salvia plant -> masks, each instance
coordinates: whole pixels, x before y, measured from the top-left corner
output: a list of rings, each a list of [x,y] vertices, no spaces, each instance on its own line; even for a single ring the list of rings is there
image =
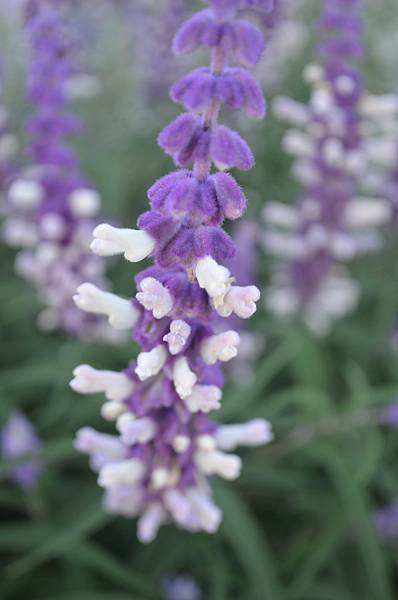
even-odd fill
[[[216,532],[222,517],[221,511],[214,503],[208,477],[215,474],[232,481],[240,475],[241,461],[237,455],[225,453],[241,444],[250,446],[267,443],[272,436],[269,424],[261,419],[242,424],[222,425],[211,420],[208,413],[219,408],[224,381],[220,365],[237,356],[240,337],[232,328],[217,334],[220,319],[235,315],[245,320],[254,314],[261,293],[252,285],[241,287],[225,264],[235,256],[234,242],[222,228],[225,218],[234,220],[243,216],[246,206],[245,196],[233,177],[224,171],[231,169],[250,170],[255,163],[250,148],[237,132],[219,124],[218,119],[222,105],[242,109],[252,117],[263,118],[265,103],[261,90],[249,72],[260,60],[264,47],[263,35],[255,26],[239,17],[241,9],[270,10],[271,2],[262,0],[209,0],[209,7],[192,16],[177,32],[173,44],[176,54],[185,54],[202,47],[211,49],[211,66],[196,69],[172,86],[171,97],[188,109],[159,134],[159,144],[181,169],[162,177],[147,191],[151,209],[138,218],[138,229],[120,229],[104,223],[96,227],[91,248],[99,256],[124,255],[127,260],[135,263],[151,255],[155,263],[136,277],[138,292],[133,300],[127,300],[105,293],[91,283],[81,285],[75,298],[77,306],[90,313],[104,313],[113,325],[131,330],[142,350],[124,372],[99,371],[87,365],[76,367],[71,385],[74,390],[85,394],[104,392],[107,400],[102,409],[103,418],[116,422],[117,436],[100,433],[88,426],[77,433],[76,448],[91,456],[91,466],[98,474],[98,484],[105,489],[105,506],[108,511],[130,517],[139,516],[138,537],[143,543],[153,540],[160,526],[171,521],[186,530]]]
[[[329,330],[333,322],[355,307],[359,294],[358,284],[347,276],[344,264],[362,252],[378,249],[380,241],[376,228],[390,219],[389,204],[380,199],[361,196],[360,182],[367,170],[367,154],[362,135],[361,121],[364,96],[362,77],[357,62],[363,56],[361,8],[361,0],[325,0],[323,13],[319,23],[321,41],[317,50],[317,62],[307,66],[304,73],[306,81],[313,86],[308,106],[288,98],[278,98],[275,104],[275,112],[295,127],[287,132],[284,142],[285,149],[295,157],[294,174],[304,188],[296,206],[290,206],[279,203],[268,203],[264,212],[267,225],[265,245],[268,250],[286,262],[276,274],[267,301],[270,309],[280,315],[301,315],[305,323],[316,333],[323,334]]]
[[[71,335],[86,337],[107,337],[110,333],[97,318],[79,311],[71,299],[77,285],[88,279],[107,285],[104,278],[105,262],[100,257],[92,255],[89,249],[92,229],[97,219],[100,207],[99,195],[82,176],[77,154],[67,141],[68,137],[79,132],[81,125],[80,121],[70,110],[70,90],[76,76],[73,60],[75,42],[70,33],[63,2],[37,0],[27,5],[25,30],[30,61],[27,74],[27,94],[35,109],[26,126],[28,141],[27,154],[31,164],[15,176],[8,189],[7,196],[8,219],[5,225],[5,239],[9,244],[24,249],[17,255],[16,266],[18,273],[32,283],[45,307],[39,316],[39,325],[46,330],[61,329]]]

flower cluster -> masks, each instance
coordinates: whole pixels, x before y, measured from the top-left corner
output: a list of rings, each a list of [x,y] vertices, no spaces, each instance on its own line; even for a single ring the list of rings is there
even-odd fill
[[[82,394],[104,392],[107,400],[102,409],[104,419],[116,420],[117,436],[100,433],[89,427],[78,431],[76,447],[91,456],[91,467],[99,473],[98,482],[105,490],[105,505],[108,511],[131,517],[138,516],[138,538],[144,542],[151,542],[161,524],[171,521],[188,530],[216,532],[221,519],[221,511],[213,502],[208,476],[217,475],[232,480],[239,476],[241,461],[237,455],[225,453],[241,444],[250,446],[269,442],[272,436],[269,424],[260,418],[245,424],[221,425],[209,419],[208,412],[220,408],[224,375],[219,366],[237,356],[240,336],[232,329],[217,333],[220,317],[248,318],[255,312],[260,293],[255,286],[237,286],[226,264],[235,254],[234,243],[221,227],[225,219],[237,219],[243,215],[247,201],[233,177],[223,171],[230,168],[251,169],[254,161],[250,148],[237,132],[217,123],[222,104],[241,109],[260,119],[265,113],[265,103],[260,88],[245,67],[255,67],[264,49],[263,36],[253,25],[239,18],[238,11],[244,8],[268,9],[271,3],[258,0],[210,0],[208,8],[192,16],[179,30],[174,39],[174,49],[178,55],[203,47],[211,49],[211,67],[196,69],[173,86],[171,96],[188,110],[164,129],[159,136],[159,144],[182,169],[162,177],[149,190],[150,210],[139,217],[137,230],[118,229],[104,223],[95,229],[92,250],[100,256],[123,254],[128,261],[137,262],[151,255],[155,263],[136,277],[138,292],[134,300],[125,300],[107,293],[88,283],[79,287],[75,302],[85,310],[104,313],[114,325],[133,330],[133,336],[143,350],[124,372],[99,371],[85,364],[76,368],[71,387]],[[212,164],[222,170],[212,174]]]
[[[305,105],[288,98],[278,98],[275,107],[276,113],[295,127],[287,132],[284,142],[286,150],[295,157],[294,174],[304,188],[297,206],[291,207],[278,203],[271,203],[264,209],[267,226],[265,245],[270,252],[286,260],[286,265],[275,277],[268,299],[270,309],[279,314],[291,315],[299,313],[308,326],[318,333],[326,333],[335,319],[339,318],[355,306],[359,292],[356,283],[347,277],[342,265],[362,252],[374,249],[380,243],[374,228],[389,220],[390,212],[387,203],[378,199],[361,196],[359,183],[367,168],[367,161],[361,134],[360,106],[363,95],[362,79],[355,62],[362,56],[360,0],[326,0],[320,24],[323,39],[318,48],[319,64],[310,64],[305,71],[305,78],[313,86],[309,105]]]
[[[70,334],[90,337],[108,335],[98,319],[81,313],[72,302],[72,295],[77,286],[88,278],[104,285],[105,262],[89,252],[91,232],[98,217],[100,199],[97,193],[82,177],[76,152],[67,144],[67,137],[80,131],[80,122],[68,109],[70,99],[69,85],[75,78],[71,57],[74,48],[61,3],[39,0],[29,4],[26,32],[31,59],[27,76],[27,93],[36,110],[27,123],[29,143],[28,152],[31,165],[14,178],[8,189],[9,217],[5,226],[5,239],[9,244],[24,249],[17,255],[16,266],[18,273],[34,285],[45,308],[39,316],[39,325],[46,330],[60,328]]]
[[[22,413],[16,412],[8,420],[1,432],[1,454],[4,459],[16,459],[25,455],[37,453],[42,448],[42,443],[31,424]],[[12,479],[22,488],[28,489],[33,487],[42,473],[44,466],[43,461],[38,458],[30,458],[25,460],[20,464],[13,467],[11,474]]]

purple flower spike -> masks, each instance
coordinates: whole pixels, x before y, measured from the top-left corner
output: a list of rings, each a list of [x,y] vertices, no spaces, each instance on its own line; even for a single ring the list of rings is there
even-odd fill
[[[197,69],[173,87],[172,96],[194,112],[181,115],[159,134],[159,144],[181,166],[193,165],[193,170],[184,169],[159,178],[148,191],[150,209],[138,218],[138,229],[118,229],[106,224],[96,227],[91,248],[100,256],[121,254],[132,263],[150,256],[155,264],[136,275],[137,294],[133,300],[122,299],[87,283],[79,287],[75,298],[77,305],[89,313],[104,314],[115,328],[129,328],[141,351],[123,372],[97,370],[87,365],[76,367],[71,385],[76,392],[87,394],[104,393],[103,418],[116,422],[117,436],[108,436],[85,427],[77,435],[75,448],[89,455],[92,469],[98,473],[98,484],[105,489],[104,505],[109,512],[138,518],[138,538],[145,543],[152,541],[163,523],[172,522],[189,531],[216,532],[223,515],[212,499],[208,478],[215,474],[231,481],[239,476],[241,461],[237,455],[228,453],[240,445],[265,444],[272,439],[270,424],[260,419],[241,424],[223,426],[210,419],[209,413],[220,408],[224,381],[221,365],[237,356],[241,338],[226,317],[248,319],[255,312],[260,293],[255,285],[234,285],[234,276],[228,267],[236,253],[235,243],[221,227],[225,219],[238,219],[246,210],[246,197],[232,176],[212,169],[250,169],[254,162],[250,148],[237,133],[217,123],[222,103],[260,117],[264,111],[264,102],[259,87],[242,68],[228,67],[231,61],[245,57],[246,62],[253,62],[258,32],[244,22],[234,20],[235,9],[243,6],[241,2],[218,2],[188,21],[177,34],[175,46],[183,53],[201,45],[212,49],[211,68]],[[245,37],[255,30],[254,42],[246,43]],[[228,325],[221,329],[220,320]]]
[[[39,326],[46,331],[60,329],[71,335],[87,338],[114,338],[114,333],[94,316],[85,314],[78,310],[72,298],[77,286],[87,279],[106,286],[104,260],[91,255],[89,249],[92,229],[97,220],[100,207],[100,196],[81,175],[77,153],[67,142],[67,138],[81,129],[80,120],[69,112],[71,86],[76,74],[73,67],[75,45],[66,22],[66,15],[59,2],[50,0],[46,2],[40,0],[29,5],[26,23],[26,33],[30,55],[30,61],[27,78],[27,92],[35,111],[27,122],[28,143],[27,154],[31,162],[30,167],[14,176],[8,189],[8,217],[5,228],[5,239],[9,244],[23,249],[17,256],[16,266],[17,272],[33,285],[45,306],[38,319]]]
[[[29,454],[34,454],[41,449],[42,445],[40,440],[31,424],[22,413],[14,413],[5,425],[1,433],[1,455],[6,459],[14,459]],[[11,474],[12,479],[23,489],[28,489],[33,487],[39,478],[44,468],[44,464],[39,458],[28,458],[24,462],[13,467]]]
[[[308,65],[304,76],[313,89],[308,106],[287,98],[276,99],[275,112],[293,126],[286,134],[284,141],[286,151],[294,156],[294,173],[303,188],[297,208],[271,202],[265,209],[265,218],[268,224],[264,239],[265,248],[284,260],[282,268],[276,275],[268,297],[268,305],[272,311],[282,316],[300,315],[309,328],[319,335],[328,333],[333,323],[354,308],[358,301],[359,287],[347,277],[344,265],[355,256],[379,248],[380,241],[377,229],[391,218],[388,202],[380,198],[367,198],[360,195],[361,184],[368,167],[368,157],[362,133],[363,127],[361,110],[374,101],[364,96],[362,78],[355,61],[363,52],[360,2],[324,0],[324,12],[319,25],[322,41],[318,49],[319,63]]]

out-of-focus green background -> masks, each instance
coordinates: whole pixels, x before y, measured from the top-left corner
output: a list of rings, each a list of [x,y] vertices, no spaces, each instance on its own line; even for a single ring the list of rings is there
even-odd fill
[[[74,366],[86,362],[99,368],[122,369],[137,351],[131,342],[120,347],[89,345],[58,335],[40,334],[34,322],[40,306],[32,290],[13,273],[14,251],[1,247],[0,326],[0,415],[2,423],[16,407],[26,412],[43,439],[47,468],[36,491],[28,496],[6,479],[11,465],[0,461],[0,510],[1,600],[160,600],[161,581],[169,574],[190,573],[203,590],[203,599],[217,600],[394,600],[398,595],[398,546],[378,540],[374,526],[374,512],[398,495],[398,433],[373,423],[361,425],[363,412],[392,403],[398,396],[398,358],[389,341],[398,315],[397,238],[389,234],[383,252],[357,261],[349,268],[364,290],[358,311],[338,323],[326,339],[317,339],[298,324],[278,322],[261,307],[250,326],[267,340],[249,383],[228,385],[218,419],[234,422],[263,416],[273,423],[276,440],[267,448],[245,450],[243,475],[236,484],[214,482],[216,497],[225,515],[218,535],[190,534],[170,526],[162,529],[156,541],[145,547],[136,540],[134,522],[109,516],[101,510],[101,492],[84,458],[71,448],[75,430],[87,424],[107,430],[99,414],[102,398],[77,397],[67,386]],[[156,145],[156,134],[179,109],[168,101],[166,92],[152,103],[145,101],[145,72],[136,67],[142,62],[138,31],[121,17],[117,2],[92,0],[76,5],[76,18],[85,40],[80,60],[100,80],[100,95],[75,105],[87,125],[77,143],[84,170],[103,197],[105,214],[130,227],[146,205],[146,188],[173,166]],[[269,116],[263,124],[238,121],[256,152],[256,169],[240,178],[250,201],[249,215],[259,220],[261,209],[268,200],[293,200],[297,189],[289,174],[290,161],[279,148],[284,128]],[[395,0],[366,3],[367,56],[364,62],[367,88],[373,92],[398,91],[398,8]],[[11,113],[13,127],[23,145],[23,122],[30,109],[24,98],[25,53],[19,24],[6,0],[0,0],[0,55],[4,86],[4,100]],[[267,93],[269,100],[281,92],[305,101],[308,93],[301,80],[302,69],[311,56],[318,3],[309,1],[299,15],[306,36],[300,51],[285,64],[279,80]],[[115,292],[134,295],[134,266],[120,261],[109,262]],[[260,255],[260,287],[266,290],[271,270],[269,257]],[[267,72],[260,68],[266,90]]]

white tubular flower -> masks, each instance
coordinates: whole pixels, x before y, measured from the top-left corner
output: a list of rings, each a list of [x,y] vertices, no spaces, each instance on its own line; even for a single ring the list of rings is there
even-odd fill
[[[330,139],[324,144],[323,151],[324,158],[327,164],[333,167],[339,167],[343,164],[345,157],[345,152],[344,147],[341,141],[337,139]]]
[[[113,486],[105,490],[104,504],[107,511],[113,514],[119,514],[130,518],[138,515],[142,507],[144,498],[143,497],[143,490],[136,486],[117,485],[119,486]]]
[[[114,421],[123,414],[126,410],[126,406],[122,402],[114,401],[110,401],[103,404],[101,408],[101,415],[105,420],[110,421]]]
[[[77,293],[73,298],[76,305],[82,310],[90,313],[97,314],[106,315],[111,326],[118,330],[122,330],[129,329],[135,326],[139,317],[139,312],[132,304],[129,300],[121,298],[114,294],[107,292],[101,290],[91,283],[84,283],[78,287]]]
[[[278,202],[268,202],[262,211],[262,215],[266,223],[276,226],[290,229],[295,228],[299,225],[299,214],[295,207],[286,205]]]
[[[158,491],[163,489],[167,487],[175,487],[178,483],[180,479],[181,475],[180,469],[177,467],[173,467],[172,469],[168,469],[163,467],[155,467],[152,473],[151,480],[151,486],[153,490]]]
[[[4,241],[9,245],[13,247],[33,248],[38,242],[37,228],[32,224],[17,218],[10,218],[4,223],[3,234]]]
[[[155,247],[155,240],[145,232],[139,230],[115,228],[108,224],[101,224],[95,228],[93,234],[95,238],[91,244],[91,248],[94,253],[101,256],[112,256],[120,254],[124,254],[127,261],[134,262],[138,262],[149,256],[153,251]]]
[[[211,451],[215,451],[217,448],[215,439],[213,435],[206,434],[202,434],[202,435],[197,436],[195,442],[198,449],[198,450],[207,451],[207,452]]]
[[[256,419],[243,424],[220,426],[215,435],[216,444],[219,449],[228,451],[233,450],[239,445],[246,446],[255,446],[269,443],[273,438],[272,428],[268,421],[261,419]]]
[[[264,246],[267,251],[278,257],[289,259],[303,257],[305,249],[302,239],[297,235],[292,235],[291,233],[275,231],[266,231],[263,240]]]
[[[156,279],[152,277],[149,277],[142,280],[139,286],[141,291],[136,294],[136,299],[143,305],[146,310],[152,311],[154,318],[161,319],[171,312],[173,305],[173,299],[169,291]]]
[[[378,165],[389,168],[395,167],[396,161],[396,155],[397,147],[395,138],[391,139],[380,138],[382,139],[369,139],[364,141],[364,150],[367,158]]]
[[[314,142],[310,136],[303,132],[298,130],[289,130],[285,135],[282,142],[284,150],[288,153],[295,156],[302,157],[313,157],[315,152],[315,147]]]
[[[222,390],[216,386],[212,385],[200,385],[198,384],[193,387],[192,393],[185,399],[185,403],[188,409],[193,413],[202,412],[207,413],[213,410],[216,410],[220,408],[220,402],[222,395]]]
[[[145,473],[145,467],[143,463],[136,459],[132,458],[117,462],[109,463],[101,468],[98,479],[98,484],[102,487],[108,488],[117,485],[135,485],[142,479]]]
[[[160,503],[152,503],[147,509],[140,518],[137,525],[137,535],[140,542],[145,543],[151,543],[155,538],[161,525],[167,520],[167,515]]]
[[[55,213],[47,213],[42,216],[40,223],[40,230],[42,235],[49,240],[60,240],[64,236],[65,232],[65,223],[63,218],[59,215]]]
[[[99,194],[93,189],[82,188],[76,190],[70,194],[68,200],[71,211],[75,217],[92,217],[96,215],[100,209],[101,201]]]
[[[239,318],[248,319],[256,312],[256,304],[259,300],[261,295],[259,289],[255,286],[249,286],[245,287],[233,286],[230,290],[224,297],[221,305],[216,306],[216,309],[219,315],[223,317],[228,317],[234,312]]]
[[[198,451],[195,455],[195,463],[204,475],[212,475],[214,474],[228,480],[234,480],[239,477],[242,465],[241,458],[235,455],[230,455],[217,451]]]
[[[195,270],[195,273],[199,286],[207,292],[210,297],[216,297],[221,296],[227,292],[231,285],[230,278],[230,272],[226,267],[219,265],[212,257],[208,256],[198,260]]]
[[[175,360],[173,367],[173,380],[176,391],[182,400],[183,399],[187,398],[191,395],[197,380],[197,377],[194,372],[190,369],[188,361],[186,357],[180,357]]]
[[[189,337],[191,332],[191,328],[188,323],[182,320],[173,320],[170,325],[170,332],[163,337],[163,341],[165,341],[168,345],[170,354],[175,355],[182,351]]]
[[[192,517],[193,517],[191,504],[182,492],[177,489],[169,489],[164,492],[163,498],[165,506],[177,523],[189,529],[192,527]]]
[[[295,126],[305,126],[309,120],[310,114],[307,106],[288,97],[280,96],[275,99],[272,106],[274,114],[277,118]]]
[[[137,360],[137,366],[135,371],[140,380],[143,381],[158,374],[163,367],[167,359],[167,353],[165,347],[160,344],[148,352],[143,352],[138,355]]]
[[[109,401],[119,403],[126,399],[132,392],[134,387],[132,382],[125,374],[106,370],[97,370],[88,365],[83,364],[75,368],[73,372],[74,377],[70,383],[71,388],[75,391],[82,394],[94,394],[103,392]]]
[[[204,340],[201,345],[201,355],[206,364],[211,365],[215,364],[217,361],[226,362],[237,356],[238,352],[237,346],[239,345],[240,337],[238,333],[232,330],[231,330],[215,335],[209,337]]]
[[[156,425],[152,419],[145,417],[131,420],[118,419],[117,427],[121,435],[122,441],[127,445],[144,444],[150,441],[154,438],[156,431]]]
[[[370,94],[363,97],[360,105],[361,111],[364,115],[377,118],[395,115],[398,113],[398,98],[396,94],[370,95]]]
[[[346,222],[349,227],[358,228],[375,227],[380,226],[388,222],[391,216],[391,207],[381,198],[377,199],[377,198],[370,199],[366,198],[355,198],[353,202],[348,205],[345,216]]]
[[[43,191],[41,185],[35,181],[30,180],[16,179],[10,186],[8,190],[8,198],[13,205],[20,208],[33,208],[37,206],[43,197]]]
[[[186,451],[189,447],[191,443],[190,437],[183,435],[178,435],[173,439],[172,445],[173,449],[179,454],[182,454],[186,452]]]
[[[222,511],[215,505],[210,496],[207,495],[198,488],[193,487],[186,490],[186,496],[191,504],[193,510],[197,515],[201,526],[207,533],[215,533],[218,529],[222,519]]]
[[[316,63],[310,63],[304,68],[303,73],[303,77],[306,83],[311,84],[319,84],[324,79],[325,75],[324,70],[322,66]]]
[[[86,454],[97,454],[107,457],[109,460],[118,461],[122,460],[125,456],[126,449],[120,440],[120,439],[114,436],[98,432],[90,427],[84,427],[77,432],[74,444],[74,447],[78,450]]]

